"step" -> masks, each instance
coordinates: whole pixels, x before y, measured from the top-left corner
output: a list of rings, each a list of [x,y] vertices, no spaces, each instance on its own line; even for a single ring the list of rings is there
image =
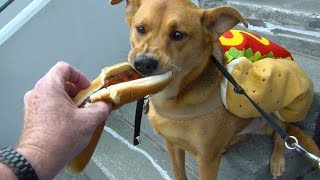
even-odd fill
[[[318,57],[320,56],[319,48],[320,44],[320,12],[317,7],[320,7],[320,1],[314,0],[304,1],[292,0],[287,0],[283,1],[279,0],[273,1],[261,0],[257,1],[249,0],[236,1],[232,0],[227,0],[217,1],[199,0],[200,7],[209,8],[224,5],[229,5],[239,9],[250,24],[248,30],[242,26],[238,26],[237,28],[246,29],[246,30],[255,32],[270,39],[271,40],[291,50]]]
[[[141,134],[141,144],[137,146],[133,146],[132,142],[133,136],[133,126],[126,120],[127,116],[125,116],[119,111],[114,111],[107,122],[107,125],[92,159],[90,165],[94,164],[100,168],[106,178],[113,180],[128,179],[146,179],[151,180],[172,179],[172,173],[169,158],[165,148],[148,138],[146,134]],[[101,179],[97,177],[104,177],[98,172],[92,173],[92,170],[87,170],[86,168],[85,172],[89,179]],[[198,179],[188,170],[187,170],[189,179]],[[145,126],[148,123],[144,122]]]
[[[320,31],[320,13],[319,9],[320,5],[320,1],[316,0],[303,0],[305,1],[297,0],[272,0],[274,1],[266,0],[199,0],[199,6],[207,8],[214,7],[224,5],[228,5],[233,6],[240,10],[242,14],[246,17],[250,19],[257,19],[269,22],[275,24],[279,24],[294,27],[299,27],[299,29],[314,31]]]
[[[141,143],[137,146],[132,146],[134,117],[135,111],[135,103],[131,103],[113,112],[107,123],[107,125],[92,159],[89,165],[84,172],[88,179],[137,179],[141,180],[146,179],[150,180],[167,179],[172,178],[172,173],[169,158],[162,138],[153,131],[145,115],[143,116],[142,125]],[[268,136],[263,136],[255,136],[249,141],[231,148],[222,158],[219,174],[219,179],[237,180],[238,179],[271,179],[269,167],[269,162],[272,150],[272,138]],[[320,59],[299,53],[293,52],[293,56],[298,61],[311,77],[315,85],[315,92],[314,103],[307,118],[304,122],[298,124],[308,133],[312,135],[314,131],[316,114],[319,112],[320,100],[320,81],[318,81],[320,69]],[[295,152],[286,150],[285,155],[287,163],[285,174],[281,179],[294,179],[298,178],[307,179],[314,179],[320,176],[320,171],[312,171],[305,157]],[[198,170],[195,162],[188,154],[186,162],[188,179],[198,179]]]
[[[89,180],[89,179],[85,173],[83,172],[76,175],[70,175],[64,172],[64,170],[61,170],[57,176],[52,179],[55,180]]]
[[[288,27],[280,26],[269,23],[264,22],[262,23],[257,20],[247,20],[250,24],[248,29],[242,26],[238,26],[235,28],[241,29],[258,34],[288,49],[313,56],[318,57],[320,56],[319,48],[320,44],[320,32],[303,31],[295,29]]]

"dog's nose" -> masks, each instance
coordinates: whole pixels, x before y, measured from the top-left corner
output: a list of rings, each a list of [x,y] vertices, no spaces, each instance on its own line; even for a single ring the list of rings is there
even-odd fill
[[[143,55],[139,55],[141,56],[137,56],[134,61],[134,66],[137,71],[144,75],[150,75],[157,69],[158,63],[156,60],[150,57]]]

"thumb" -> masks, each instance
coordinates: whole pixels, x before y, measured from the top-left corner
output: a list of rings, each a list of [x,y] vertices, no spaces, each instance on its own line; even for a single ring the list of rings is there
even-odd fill
[[[84,108],[78,109],[82,112],[79,113],[79,118],[94,126],[94,129],[99,124],[107,119],[110,113],[112,108],[111,104],[106,102],[100,101],[98,101]]]

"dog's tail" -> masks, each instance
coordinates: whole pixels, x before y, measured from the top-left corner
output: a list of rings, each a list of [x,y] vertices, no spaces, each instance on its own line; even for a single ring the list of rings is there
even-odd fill
[[[320,157],[320,151],[317,145],[314,140],[313,140],[311,136],[310,136],[304,132],[298,127],[292,124],[288,123],[286,123],[286,129],[288,134],[296,137],[298,140],[299,145],[304,148],[309,152],[319,157]],[[312,166],[316,167],[319,165],[313,161],[312,162]]]

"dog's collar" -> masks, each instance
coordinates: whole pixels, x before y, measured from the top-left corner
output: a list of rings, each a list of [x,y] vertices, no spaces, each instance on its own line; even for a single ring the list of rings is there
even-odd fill
[[[157,105],[152,103],[153,101],[151,100],[149,106],[158,114],[163,117],[169,118],[171,119],[172,118],[182,120],[189,120],[197,117],[206,115],[215,110],[220,108],[224,108],[222,103],[219,97],[219,93],[215,94],[215,93],[208,97],[206,101],[200,104],[189,105],[189,106],[181,108],[177,107],[173,109],[169,107],[166,107],[166,109],[159,108]],[[152,99],[152,95],[149,97]],[[212,103],[212,102],[217,102],[213,104]],[[219,101],[216,100],[218,99]],[[162,104],[164,103],[159,103]]]

